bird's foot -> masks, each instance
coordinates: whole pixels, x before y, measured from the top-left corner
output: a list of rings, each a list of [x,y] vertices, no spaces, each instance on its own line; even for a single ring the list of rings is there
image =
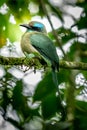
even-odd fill
[[[26,53],[24,53],[26,57],[30,59],[35,57],[36,56],[32,53],[29,54],[25,52]]]

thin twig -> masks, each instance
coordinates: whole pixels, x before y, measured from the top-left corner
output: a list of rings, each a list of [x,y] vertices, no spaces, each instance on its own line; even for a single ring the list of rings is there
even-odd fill
[[[46,8],[44,3],[43,0],[40,0],[41,5],[44,12],[47,17],[48,20],[50,24],[54,35],[59,46],[64,56],[65,57],[66,57],[65,53],[63,49],[60,41],[59,40],[56,32],[51,21]]]

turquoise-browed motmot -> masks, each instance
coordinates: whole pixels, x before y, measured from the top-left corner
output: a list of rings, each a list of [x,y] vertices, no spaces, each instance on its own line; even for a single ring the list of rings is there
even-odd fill
[[[46,29],[44,25],[41,23],[36,21],[32,21],[28,24],[25,24],[19,25],[24,27],[28,29],[27,30],[22,37],[21,42],[21,46],[22,50],[25,54],[29,54],[34,53],[42,55],[42,57],[43,57],[50,61],[52,68],[53,80],[58,90],[58,92],[59,94],[58,83],[56,71],[60,70],[59,69],[59,59],[57,54],[56,49],[52,41],[47,35]]]

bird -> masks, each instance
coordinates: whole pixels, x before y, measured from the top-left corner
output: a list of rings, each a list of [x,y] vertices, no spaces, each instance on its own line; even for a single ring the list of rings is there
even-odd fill
[[[19,26],[25,27],[27,29],[25,33],[22,35],[21,42],[21,46],[22,50],[25,55],[28,54],[40,55],[50,62],[52,70],[52,73],[53,81],[58,91],[58,95],[60,96],[60,101],[61,99],[60,92],[58,86],[58,80],[57,73],[59,70],[59,58],[57,53],[56,48],[52,40],[48,37],[45,25],[43,23],[36,21],[31,21],[27,24],[22,24]]]

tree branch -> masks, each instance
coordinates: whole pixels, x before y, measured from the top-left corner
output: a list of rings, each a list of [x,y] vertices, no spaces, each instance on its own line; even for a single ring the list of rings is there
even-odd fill
[[[31,68],[34,67],[38,69],[39,69],[43,68],[48,67],[47,63],[42,59],[35,58],[29,59],[25,57],[15,58],[17,57],[6,57],[0,56],[0,64],[2,65],[6,65],[4,66],[9,65],[9,66],[16,65],[22,65],[20,66],[24,65]],[[59,63],[59,67],[63,69],[72,69],[83,70],[87,70],[87,63],[79,62],[74,62],[62,61],[62,59]]]

